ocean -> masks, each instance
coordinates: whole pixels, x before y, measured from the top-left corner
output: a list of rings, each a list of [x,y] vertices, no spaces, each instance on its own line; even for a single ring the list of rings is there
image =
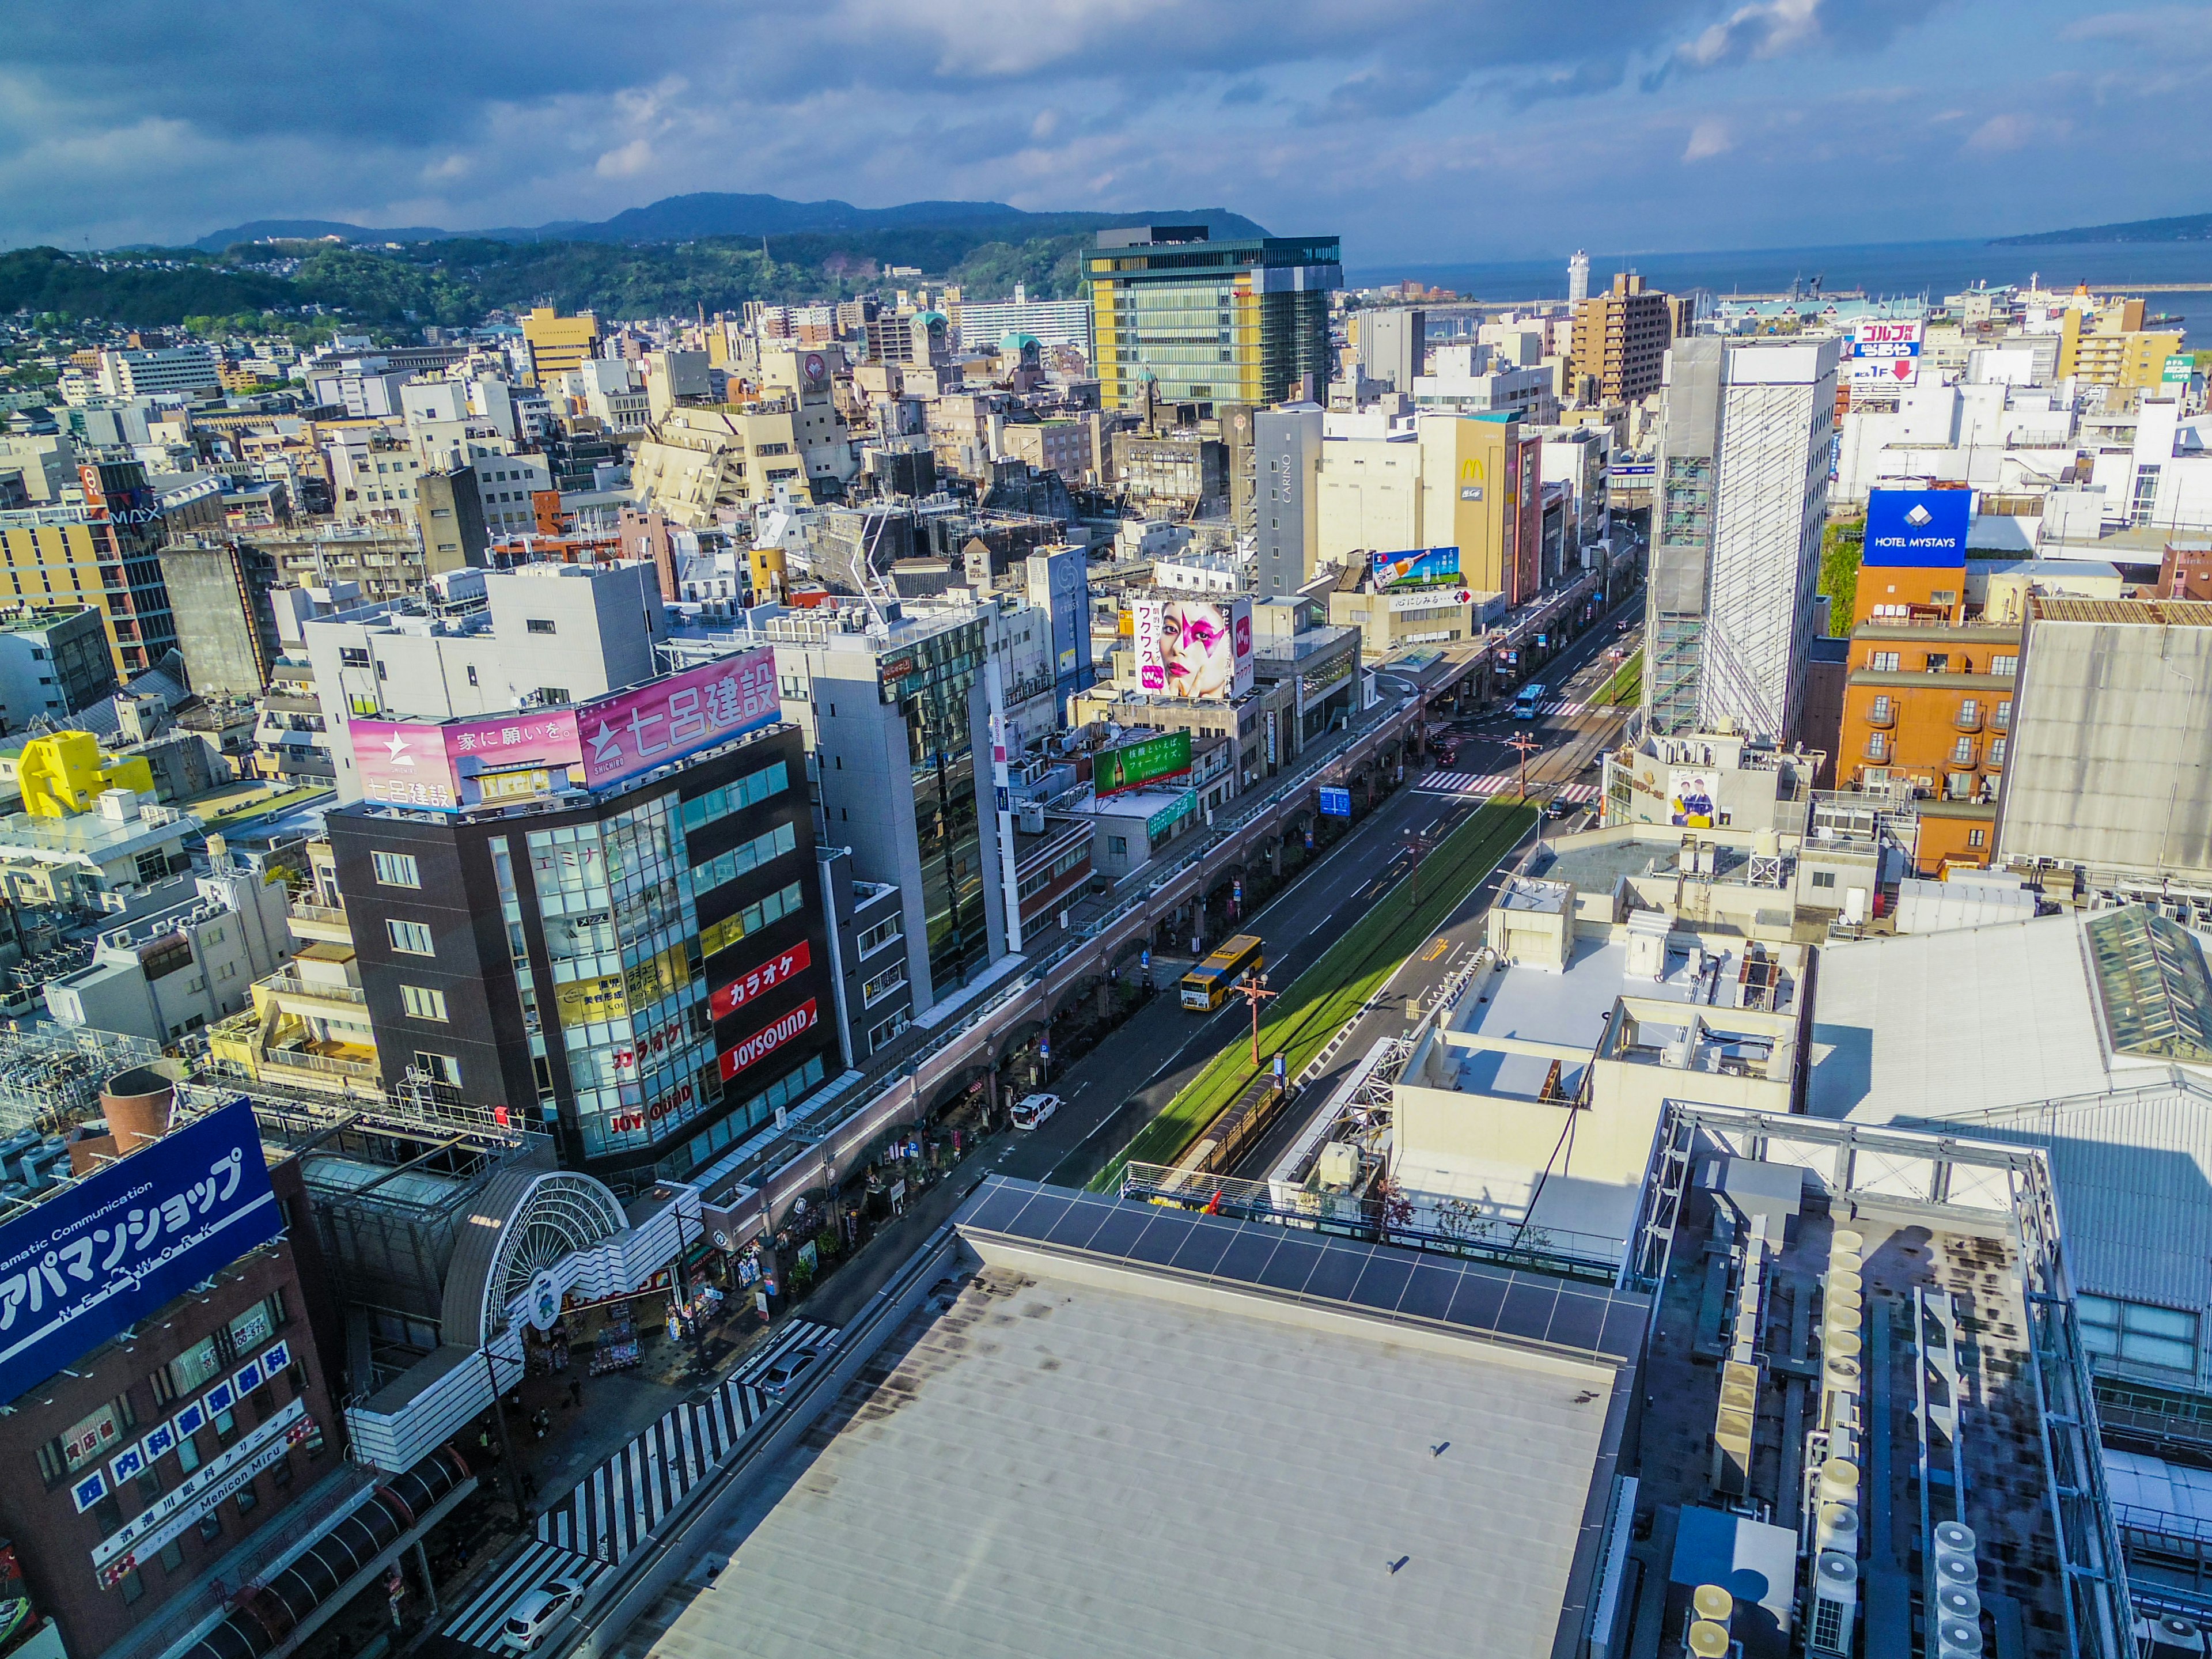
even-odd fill
[[[1978,240],[1647,254],[1591,254],[1592,289],[1607,286],[1616,270],[1638,270],[1656,288],[1676,293],[1703,287],[1717,295],[1785,293],[1794,281],[1820,277],[1826,291],[1863,290],[1871,297],[1926,295],[1937,300],[1977,282],[2024,284],[2038,275],[2045,286],[2174,284],[2180,290],[2146,292],[2147,312],[2177,316],[2191,329],[2193,344],[2212,347],[2212,242],[2063,244],[2002,247]],[[1347,269],[1347,284],[1367,288],[1411,278],[1487,301],[1565,301],[1567,269],[1565,256],[1553,260],[1440,264],[1411,263]]]

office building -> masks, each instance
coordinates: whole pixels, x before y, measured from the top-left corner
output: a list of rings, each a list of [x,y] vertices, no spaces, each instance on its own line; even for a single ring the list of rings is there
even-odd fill
[[[147,485],[144,467],[135,461],[88,464],[78,473],[85,503],[0,511],[0,574],[6,581],[0,600],[46,606],[62,602],[93,605],[102,616],[118,678],[125,682],[157,663],[176,643],[173,621],[158,557],[164,532],[157,495]]]
[[[1315,555],[1321,563],[1366,564],[1375,555],[1407,555],[1422,550],[1456,548],[1457,584],[1474,597],[1503,596],[1509,607],[1534,598],[1540,587],[1542,530],[1541,437],[1510,412],[1468,416],[1440,416],[1325,415],[1316,493]],[[1433,585],[1442,586],[1444,571],[1437,570]],[[1401,608],[1416,603],[1401,595]]]
[[[2093,888],[2183,886],[2212,914],[2212,788],[2204,763],[2205,733],[2212,729],[2212,611],[2191,601],[2075,599],[2037,594],[2029,597],[1995,841],[2002,861],[2048,860],[2083,872]]]
[[[1087,549],[1067,546],[1028,555],[1024,571],[1029,606],[1049,633],[1048,648],[1055,708],[1065,708],[1067,698],[1088,686],[1095,677],[1091,630]]]
[[[1357,314],[1360,374],[1367,380],[1399,392],[1412,394],[1417,380],[1426,373],[1426,313],[1418,307],[1367,310]]]
[[[1673,313],[1668,295],[1648,288],[1640,274],[1617,272],[1609,290],[1586,298],[1575,313],[1571,343],[1574,375],[1579,382],[1594,380],[1599,402],[1633,402],[1661,391],[1662,360],[1673,337]]]
[[[1101,399],[1109,410],[1142,410],[1153,402],[1231,402],[1258,406],[1321,390],[1330,380],[1329,295],[1343,283],[1336,237],[1212,240],[1205,226],[1158,226],[1102,231],[1088,265]]]
[[[579,369],[594,356],[600,333],[596,318],[588,312],[572,317],[562,317],[554,307],[541,307],[532,309],[520,324],[528,366],[527,384],[540,390],[554,387],[562,374]]]
[[[800,726],[815,761],[824,839],[851,848],[854,876],[900,889],[905,963],[917,1015],[956,994],[1009,950],[998,812],[989,772],[991,705],[986,662],[996,653],[1000,617],[997,605],[893,606],[886,606],[883,628],[871,629],[868,613],[832,609],[787,612],[767,623],[787,715]]]
[[[1586,252],[1578,249],[1571,258],[1569,264],[1568,301],[1571,307],[1580,307],[1589,297],[1589,260]]]
[[[823,1080],[837,1052],[836,999],[799,733],[779,718],[771,653],[756,649],[605,697],[531,710],[526,716],[385,724],[362,802],[331,812],[327,830],[385,1083],[414,1076],[553,1133],[563,1163],[632,1189],[735,1133],[749,1133]]]
[[[100,392],[107,397],[127,399],[161,393],[219,392],[220,381],[214,348],[204,343],[196,343],[182,346],[151,349],[103,349],[99,354],[98,379]]]
[[[281,651],[270,592],[279,580],[275,558],[266,549],[246,541],[202,541],[191,545],[173,543],[160,550],[160,564],[191,689],[200,696],[254,697],[264,690]]]
[[[1838,343],[1734,344],[1715,337],[1689,337],[1666,354],[1667,376],[1659,450],[1659,501],[1653,513],[1644,696],[1655,732],[1732,732],[1790,743],[1798,735],[1803,670],[1814,627],[1820,545],[1826,513]]]
[[[331,745],[341,801],[362,799],[362,775],[351,730],[355,720],[436,720],[567,705],[651,679],[660,671],[654,653],[669,631],[654,570],[647,565],[598,566],[541,563],[482,575],[485,606],[469,611],[394,611],[363,618],[309,621],[301,629]]]
[[[239,1587],[258,1583],[300,1540],[301,1514],[370,1496],[343,1457],[329,1353],[338,1334],[322,1312],[336,1304],[318,1249],[287,1225],[307,1211],[297,1158],[281,1146],[265,1148],[252,1109],[243,1102],[171,1121],[172,1084],[149,1066],[112,1077],[100,1099],[107,1133],[74,1132],[66,1156],[26,1169],[13,1140],[9,1173],[30,1178],[0,1231],[0,1249],[16,1261],[34,1249],[139,1271],[106,1280],[88,1301],[72,1279],[15,1321],[0,1430],[0,1514],[31,1629],[51,1619],[49,1652],[150,1659],[183,1653]]]
[[[118,687],[100,612],[88,605],[29,610],[0,617],[0,717],[10,731],[18,729],[41,716],[59,724],[113,693]]]
[[[1091,307],[1088,299],[1027,301],[1018,283],[1014,300],[997,302],[962,301],[952,309],[963,348],[969,351],[997,349],[1011,335],[1025,334],[1033,337],[1043,347],[1072,346],[1080,352],[1086,365],[1094,360]]]
[[[1323,445],[1323,410],[1317,402],[1286,404],[1255,411],[1253,417],[1255,495],[1256,556],[1254,572],[1258,593],[1265,599],[1296,594],[1315,574],[1318,542],[1318,478]]]

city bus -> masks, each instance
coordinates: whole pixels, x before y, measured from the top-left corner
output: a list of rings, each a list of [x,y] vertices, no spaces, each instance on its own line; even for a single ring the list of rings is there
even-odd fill
[[[1513,717],[1517,720],[1532,721],[1539,717],[1540,707],[1548,696],[1547,688],[1541,684],[1530,684],[1521,690],[1516,697],[1513,707]]]
[[[1188,1010],[1207,1012],[1218,1009],[1246,969],[1258,970],[1263,967],[1261,939],[1252,934],[1231,937],[1181,980],[1182,1005]]]

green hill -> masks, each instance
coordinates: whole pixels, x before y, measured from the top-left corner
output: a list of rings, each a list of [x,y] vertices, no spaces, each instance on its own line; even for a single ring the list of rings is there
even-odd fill
[[[2169,243],[2212,240],[2212,213],[2129,222],[1994,239],[1992,245],[2011,246],[2094,243]]]

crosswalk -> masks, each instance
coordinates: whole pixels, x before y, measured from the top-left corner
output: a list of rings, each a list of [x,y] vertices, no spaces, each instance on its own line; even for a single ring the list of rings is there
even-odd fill
[[[1539,705],[1539,716],[1563,715],[1571,717],[1579,715],[1588,711],[1589,706],[1586,701],[1562,699],[1550,699]]]
[[[611,1570],[646,1541],[688,1492],[728,1456],[748,1431],[781,1403],[762,1386],[762,1379],[776,1363],[802,1349],[824,1350],[836,1343],[836,1328],[795,1319],[709,1394],[671,1409],[549,1506],[537,1519],[535,1534],[443,1628],[441,1635],[471,1647],[489,1650],[507,1613],[520,1598],[556,1577],[580,1577],[586,1583]]]
[[[538,1518],[538,1539],[616,1565],[640,1545],[702,1478],[725,1458],[740,1438],[775,1403],[757,1381],[778,1358],[803,1347],[822,1348],[836,1335],[830,1328],[794,1320],[770,1344],[704,1398],[673,1408],[578,1483],[571,1493]]]
[[[474,1595],[444,1628],[442,1635],[474,1648],[490,1650],[500,1627],[516,1601],[556,1577],[581,1584],[586,1590],[598,1577],[611,1570],[609,1564],[539,1540],[531,1540],[519,1554],[498,1568],[492,1579]]]
[[[1486,798],[1510,791],[1518,793],[1519,785],[1518,773],[1506,772],[1477,775],[1469,773],[1437,771],[1426,774],[1415,788],[1421,793]],[[1585,805],[1597,797],[1598,786],[1584,781],[1561,786],[1552,793],[1554,802],[1567,805]],[[1534,792],[1540,795],[1543,787],[1536,785]]]

